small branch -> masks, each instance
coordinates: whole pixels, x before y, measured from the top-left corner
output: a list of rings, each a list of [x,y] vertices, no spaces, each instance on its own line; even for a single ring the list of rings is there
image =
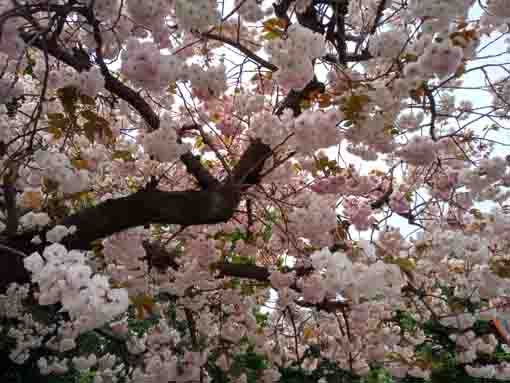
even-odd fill
[[[330,301],[324,300],[323,302],[317,303],[312,303],[301,301],[295,301],[296,304],[301,307],[315,309],[320,311],[324,311],[330,313],[334,313],[344,308],[348,307],[348,303],[341,301]]]
[[[373,57],[367,49],[364,49],[361,53],[357,54],[348,54],[347,52],[344,58],[345,63],[366,61],[372,59]],[[324,56],[323,55],[322,60],[334,64],[339,64],[340,62],[337,56],[332,54],[328,54]]]
[[[266,68],[274,72],[278,70],[278,67],[257,55],[251,50],[238,42],[227,37],[208,32],[201,34],[201,36],[209,39],[218,41],[231,46],[243,53],[249,58],[261,66]]]
[[[437,115],[435,98],[434,97],[431,90],[425,86],[423,87],[425,95],[430,105],[430,115],[431,113],[430,122],[430,130],[429,128],[430,135],[433,141],[437,141],[437,138],[435,130],[435,123]]]
[[[17,192],[15,186],[15,171],[11,165],[9,172],[4,176],[4,183],[3,187],[6,206],[7,218],[6,232],[7,236],[14,236],[17,232],[19,220],[17,207],[16,204],[16,198]]]
[[[297,326],[296,325],[293,314],[290,308],[291,307],[287,307],[287,311],[293,328],[294,334],[294,344],[296,356],[296,359],[299,365],[301,362],[301,358],[299,354],[299,343]]]
[[[375,210],[380,208],[382,207],[389,202],[390,197],[393,192],[393,188],[392,181],[389,186],[389,187],[384,194],[375,201],[370,204],[371,208]]]
[[[0,244],[0,251],[2,254],[6,254],[10,256],[12,256],[24,258],[26,255],[26,254],[18,250],[2,244]]]
[[[188,308],[185,307],[184,310],[186,319],[188,323],[188,326],[191,340],[194,351],[198,351],[199,346],[197,337],[196,332],[196,326],[192,311]]]
[[[376,31],[380,20],[386,7],[387,0],[380,0],[376,11],[376,15],[371,29],[370,30],[370,34],[374,34]]]

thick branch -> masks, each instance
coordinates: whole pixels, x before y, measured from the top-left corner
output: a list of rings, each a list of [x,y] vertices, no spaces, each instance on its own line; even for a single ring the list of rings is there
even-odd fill
[[[275,15],[279,18],[283,19],[290,22],[290,19],[287,13],[287,12],[294,0],[281,0],[273,4],[274,12],[275,10]]]
[[[368,50],[369,49],[365,49],[358,54],[347,54],[344,58],[346,63],[353,62],[360,62],[369,60],[373,58],[373,57]],[[334,64],[339,64],[339,61],[337,55],[330,54],[324,55],[326,56],[321,57],[321,59],[327,62]]]
[[[181,161],[183,162],[186,167],[187,172],[193,175],[196,179],[201,189],[205,189],[214,190],[218,188],[220,184],[219,182],[202,164],[199,156],[195,156],[190,151],[180,156]]]
[[[12,235],[16,233],[18,226],[18,211],[16,203],[16,198],[17,192],[13,181],[14,177],[13,173],[13,166],[9,172],[9,173],[4,176],[4,183],[3,188],[6,208],[7,216],[7,220],[6,231],[8,235]]]
[[[346,65],[347,45],[345,37],[346,32],[345,29],[345,18],[347,14],[348,10],[348,0],[337,2],[335,11],[336,19],[336,48],[337,50],[339,63],[342,65]]]
[[[0,268],[0,294],[4,293],[8,286],[13,282],[20,284],[28,283],[30,279],[28,272],[24,267],[23,263],[24,253],[16,249],[0,244],[0,257],[2,260],[2,265]]]
[[[254,185],[259,183],[265,160],[269,158],[272,154],[270,147],[262,142],[260,139],[255,139],[242,155],[241,158],[236,166],[232,171],[231,178],[227,180],[226,184],[249,185]]]
[[[239,193],[233,189],[224,188],[218,191],[200,191],[166,192],[155,190],[143,190],[126,197],[108,200],[94,207],[88,208],[64,219],[61,224],[67,226],[76,226],[77,230],[74,236],[65,241],[70,248],[78,248],[83,249],[90,248],[90,242],[133,227],[141,226],[151,223],[190,225],[212,224],[229,221],[239,201]]]
[[[240,201],[242,189],[256,182],[265,160],[271,153],[271,148],[259,141],[254,141],[246,151],[233,171],[233,177],[216,189],[211,187],[207,190],[198,191],[167,192],[156,190],[142,190],[129,196],[105,201],[96,206],[84,209],[73,215],[63,219],[60,224],[67,226],[76,226],[77,230],[75,234],[65,239],[64,243],[68,248],[81,249],[90,249],[93,241],[103,238],[126,229],[153,223],[174,224],[186,226],[227,222],[233,215]],[[19,252],[29,254],[34,251],[41,251],[45,245],[35,245],[31,243],[32,236],[39,234],[43,239],[46,232],[26,232],[10,238],[6,238],[4,243],[13,251],[7,253],[0,248],[0,253],[4,253],[9,266],[6,273],[0,273],[0,292],[13,282],[24,283],[28,281]],[[244,183],[241,188],[240,182]]]
[[[287,95],[281,102],[277,107],[275,113],[277,115],[281,115],[285,109],[290,108],[293,112],[295,118],[300,115],[302,111],[302,103],[306,98],[309,95],[315,92],[324,93],[325,91],[325,84],[321,82],[315,78],[307,84],[303,90],[298,91],[293,89],[289,91]]]
[[[217,269],[221,277],[234,277],[255,280],[261,282],[269,282],[270,273],[268,269],[259,266],[253,265],[234,264],[226,263],[221,263],[217,265]]]
[[[224,189],[220,191],[200,191],[166,192],[155,190],[144,190],[123,198],[109,200],[90,208],[85,209],[64,219],[61,223],[66,226],[76,226],[77,230],[75,234],[65,238],[63,242],[68,248],[79,249],[90,249],[94,241],[132,227],[142,226],[148,223],[180,224],[185,225],[210,224],[229,221],[239,201],[239,194],[232,189],[228,190]],[[0,251],[4,264],[0,276],[0,294],[4,291],[10,283],[16,282],[20,284],[29,282],[29,276],[24,268],[21,253],[29,254],[35,251],[41,251],[45,245],[36,245],[31,243],[32,237],[37,234],[44,238],[44,233],[27,232],[6,240],[9,247],[1,244]]]
[[[313,31],[317,33],[324,34],[325,30],[324,25],[320,22],[319,17],[315,8],[313,4],[307,8],[306,12],[302,13],[297,12],[297,17],[299,24],[308,28]]]
[[[155,223],[184,225],[185,226],[220,223],[228,221],[233,215],[241,197],[241,190],[240,183],[251,185],[256,182],[265,160],[272,154],[268,146],[257,140],[250,145],[233,171],[233,178],[220,187],[215,180],[209,179],[210,175],[202,175],[207,178],[202,182],[209,184],[213,183],[217,187],[202,191],[164,192],[157,190],[143,190],[126,197],[106,201],[94,207],[82,210],[76,214],[64,219],[61,224],[67,226],[77,226],[77,233],[66,241],[67,247],[84,249],[90,247],[90,242],[129,228]]]

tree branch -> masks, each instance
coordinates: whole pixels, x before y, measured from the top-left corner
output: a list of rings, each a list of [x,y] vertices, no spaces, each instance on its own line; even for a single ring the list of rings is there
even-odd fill
[[[262,142],[260,139],[255,139],[242,155],[237,165],[233,170],[229,179],[227,179],[226,184],[248,185],[254,185],[259,183],[265,160],[269,158],[272,154],[270,147]]]
[[[82,210],[75,214],[64,219],[60,224],[67,226],[77,226],[76,234],[65,240],[67,247],[84,249],[89,248],[92,241],[102,238],[127,229],[151,223],[190,225],[212,224],[229,221],[240,199],[239,192],[232,188],[224,188],[218,191],[199,191],[167,192],[156,190],[143,190],[126,197],[108,200],[96,206]]]
[[[4,175],[3,180],[4,182],[3,187],[6,209],[7,215],[7,219],[6,232],[9,237],[15,234],[18,228],[18,220],[19,222],[18,211],[16,201],[16,197],[17,193],[14,180],[16,176],[15,173],[15,167],[11,165],[9,171]]]
[[[186,167],[187,172],[193,175],[196,179],[201,189],[206,189],[215,190],[219,188],[220,184],[218,180],[213,176],[211,174],[202,164],[199,156],[195,156],[190,151],[180,156],[181,161],[183,162]]]
[[[436,102],[434,96],[432,92],[427,86],[423,86],[424,93],[429,103],[430,107],[430,126],[429,130],[431,138],[433,141],[437,141],[437,135],[436,137],[435,127],[436,129],[435,123],[437,115],[436,106]]]
[[[335,35],[336,43],[336,48],[337,50],[339,63],[346,66],[347,44],[345,36],[346,34],[345,27],[345,18],[347,14],[348,10],[348,0],[347,0],[337,2],[336,7],[334,11],[336,18],[336,37]]]
[[[200,36],[204,37],[221,42],[222,42],[235,48],[246,55],[249,58],[261,66],[266,68],[272,71],[277,71],[278,67],[259,56],[252,51],[248,48],[242,45],[238,42],[227,37],[211,33],[204,33]]]
[[[159,128],[160,121],[156,114],[150,106],[139,94],[116,78],[109,72],[104,74],[105,85],[105,89],[111,92],[132,106],[141,116],[147,124],[150,130],[155,130]],[[79,72],[90,70],[93,64],[89,61],[85,61],[83,56],[76,56],[62,49],[54,41],[46,41],[46,47],[49,54],[58,60],[72,67]],[[31,43],[32,45],[42,50],[44,49],[42,40],[37,39]],[[23,41],[28,42],[33,38],[32,34],[22,33]]]
[[[387,0],[380,0],[376,11],[376,15],[374,21],[374,22],[370,31],[370,34],[374,34],[376,31],[380,20],[386,7]]]
[[[324,93],[325,91],[325,84],[321,82],[315,78],[307,84],[304,89],[298,91],[293,89],[289,91],[287,95],[279,104],[276,108],[275,113],[278,116],[282,114],[284,110],[288,108],[292,110],[295,117],[299,116],[302,112],[301,108],[302,108],[301,104],[303,100],[305,100],[306,96],[311,94],[315,92]]]

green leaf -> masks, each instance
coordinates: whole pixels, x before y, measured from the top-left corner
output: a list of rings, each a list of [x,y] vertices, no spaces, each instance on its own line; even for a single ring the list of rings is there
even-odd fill
[[[253,311],[256,321],[259,326],[264,326],[268,319],[269,319],[269,315],[268,313],[264,313],[260,311],[260,308],[254,308]]]
[[[384,257],[383,261],[388,264],[394,264],[398,266],[404,272],[409,272],[414,271],[416,267],[415,263],[412,259],[404,258],[397,258],[389,256],[385,256],[387,257]]]
[[[143,320],[147,314],[152,314],[156,303],[152,297],[145,294],[143,294],[130,298],[132,304],[136,311],[136,318],[139,320]]]
[[[282,33],[276,30],[272,30],[272,31],[267,32],[262,35],[263,40],[267,40],[267,41],[276,39],[281,37],[282,35]]]
[[[48,131],[53,134],[54,138],[59,139],[63,134],[67,127],[71,124],[70,120],[65,117],[63,113],[47,113],[48,123]]]
[[[241,295],[244,296],[250,296],[254,294],[256,290],[254,285],[248,282],[249,283],[242,283],[241,286]]]
[[[61,113],[47,113],[47,118],[51,121],[59,120],[63,120],[65,119],[65,115]]]
[[[127,162],[130,162],[135,161],[134,155],[128,150],[116,150],[112,155],[112,159],[121,159]]]
[[[110,128],[109,122],[104,118],[100,116],[95,112],[91,110],[84,110],[80,112],[81,116],[88,121],[83,125],[83,129],[86,137],[92,142],[94,142],[96,134],[100,135],[107,138],[112,141],[113,137],[113,134]]]
[[[230,262],[234,264],[240,264],[251,265],[255,264],[255,258],[253,257],[244,256],[240,255],[232,255],[231,258]]]
[[[203,138],[202,137],[198,137],[195,141],[194,145],[194,149],[200,149],[205,145],[203,141]]]
[[[88,169],[88,164],[86,160],[79,158],[75,158],[71,160],[71,164],[77,169]]]
[[[416,328],[418,323],[413,317],[410,313],[400,310],[398,310],[394,318],[398,323],[402,330],[407,331],[414,331]]]

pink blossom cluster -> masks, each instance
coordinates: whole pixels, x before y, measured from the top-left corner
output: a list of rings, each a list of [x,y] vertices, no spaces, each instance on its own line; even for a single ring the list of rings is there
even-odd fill
[[[24,169],[27,173],[27,177],[22,184],[32,187],[40,187],[45,179],[50,180],[57,183],[59,190],[66,194],[71,194],[80,192],[86,190],[89,186],[91,181],[89,172],[85,169],[76,169],[72,166],[69,157],[62,153],[40,150],[34,154],[31,172],[28,168]]]
[[[339,113],[335,110],[329,110],[325,112],[321,111],[306,111],[295,120],[292,131],[294,134],[292,140],[296,148],[303,153],[312,153],[318,149],[327,148],[338,144],[340,137],[340,133],[337,127],[340,117]]]
[[[129,230],[114,235],[103,241],[103,247],[104,261],[106,265],[106,271],[115,282],[127,289],[129,295],[134,297],[148,292],[149,289],[148,282],[145,277],[148,270],[145,258],[147,255],[143,243],[147,235],[143,230]]]
[[[167,55],[163,55],[156,44],[149,42],[140,42],[138,39],[132,38],[127,41],[126,49],[122,53],[122,61],[121,72],[131,81],[136,85],[153,90],[161,90],[179,78],[181,71],[181,62],[175,56]]]
[[[356,229],[361,231],[369,229],[375,223],[375,219],[372,215],[372,209],[368,200],[365,200],[357,198],[347,198],[343,203],[344,212]]]
[[[127,291],[123,289],[112,289],[106,276],[98,274],[92,276],[92,270],[86,263],[85,253],[73,250],[69,251],[62,245],[55,243],[45,248],[43,255],[35,253],[24,259],[25,266],[31,274],[33,283],[37,284],[39,288],[38,301],[40,305],[49,305],[60,302],[63,308],[69,315],[72,321],[69,328],[61,327],[61,339],[57,340],[60,348],[74,348],[74,338],[79,334],[100,327],[118,315],[126,311],[129,304]]]
[[[330,208],[333,201],[329,196],[315,195],[302,195],[299,202],[300,206],[294,209],[289,216],[289,224],[293,232],[299,236],[307,238],[316,246],[322,247],[331,240],[331,236],[330,231],[334,229],[336,224],[336,215],[333,209]]]
[[[276,74],[275,78],[282,87],[289,89],[303,89],[314,77],[312,59],[320,57],[325,54],[325,44],[322,36],[298,24],[294,24],[289,27],[287,31],[287,38],[270,40],[265,46],[265,49],[271,57],[272,61],[280,68]]]
[[[175,17],[182,30],[204,30],[219,21],[220,17],[216,2],[215,0],[199,0],[192,2],[184,0],[175,0]]]
[[[200,65],[192,64],[187,70],[184,75],[185,79],[190,81],[193,89],[193,94],[197,97],[204,100],[208,100],[212,98],[217,97],[227,90],[227,80],[225,71],[226,67],[222,64],[204,70]]]
[[[406,144],[401,147],[399,151],[399,155],[409,163],[416,166],[420,166],[427,165],[431,163],[436,159],[436,155],[437,145],[431,138],[422,136],[413,136],[413,138]]]
[[[178,160],[180,156],[188,150],[187,144],[179,142],[176,123],[171,120],[170,116],[167,115],[163,120],[165,124],[161,128],[156,131],[145,134],[143,141],[143,145],[145,150],[148,154],[154,156],[159,162],[172,162]]]
[[[251,130],[251,134],[266,143],[272,145],[277,145],[282,143],[289,135],[293,126],[294,120],[291,109],[284,111],[282,118],[263,110],[259,113],[257,113],[252,117]]]
[[[257,0],[248,0],[244,1],[240,0],[235,0],[234,4],[236,8],[238,7],[237,11],[242,18],[248,22],[254,23],[264,18],[265,13],[260,4]]]

